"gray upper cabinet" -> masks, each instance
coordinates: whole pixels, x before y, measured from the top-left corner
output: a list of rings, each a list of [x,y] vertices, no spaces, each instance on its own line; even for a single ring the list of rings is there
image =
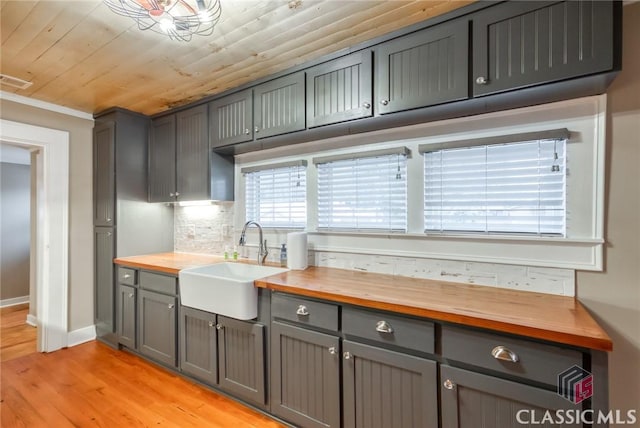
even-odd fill
[[[361,118],[372,116],[373,112],[372,103],[372,53],[368,49],[316,66],[306,70],[306,100],[307,124],[309,128]]]
[[[274,321],[271,328],[271,412],[299,426],[318,428],[329,427],[340,427],[340,338],[336,336],[288,325]]]
[[[211,147],[216,148],[249,141],[253,140],[253,89],[248,89],[219,99],[209,103],[209,131]]]
[[[254,89],[254,137],[258,139],[305,129],[306,124],[305,117],[305,72],[298,72],[258,85]]]
[[[550,410],[554,416],[556,410],[582,409],[581,405],[575,405],[555,392],[523,384],[497,378],[441,364],[440,370],[441,390],[441,415],[443,428],[465,428],[488,427],[515,428],[529,425],[531,418],[532,410],[536,414],[539,422],[546,410]],[[518,423],[518,413],[521,409],[526,411],[519,416],[525,423]],[[556,424],[555,426],[578,426],[575,424]],[[553,426],[546,423],[540,426]]]
[[[94,163],[93,167],[94,177],[94,226],[113,226],[115,217],[115,124],[112,120],[104,123],[97,124],[94,130]]]
[[[171,202],[175,201],[176,177],[176,115],[168,115],[153,120],[151,125],[149,155],[149,202]]]
[[[502,3],[479,12],[473,16],[473,95],[478,96],[611,70],[614,65],[614,47],[613,3],[602,1],[569,1],[563,2],[518,1]]]
[[[438,426],[437,362],[409,355],[345,340],[343,344],[343,383],[344,405],[344,428],[384,428],[388,427],[401,428],[430,428]],[[495,426],[488,424],[482,426]]]
[[[205,200],[210,199],[209,190],[209,149],[207,104],[181,111],[176,114],[176,187],[175,197],[179,201]]]
[[[211,385],[217,384],[217,344],[216,315],[214,314],[187,307],[180,307],[180,367],[182,372]]]
[[[469,55],[468,40],[468,22],[465,18],[437,25],[379,45],[375,50],[376,92],[376,111],[380,114],[395,112],[438,104],[468,98],[468,59]]]
[[[248,321],[242,321],[218,315],[218,341],[219,363],[219,384],[221,388],[245,400],[262,406],[266,404],[265,356],[265,325]]]

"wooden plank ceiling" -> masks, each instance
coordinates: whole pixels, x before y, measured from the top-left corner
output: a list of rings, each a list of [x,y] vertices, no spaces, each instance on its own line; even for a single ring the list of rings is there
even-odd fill
[[[150,115],[226,90],[304,62],[466,5],[473,0],[381,1],[296,0],[285,1],[222,0],[222,16],[211,37],[194,36],[191,42],[177,42],[155,32],[139,30],[133,20],[115,14],[100,0],[63,1],[41,0],[0,0],[1,73],[33,82],[32,86],[22,91],[3,84],[1,90],[91,113],[117,106]]]

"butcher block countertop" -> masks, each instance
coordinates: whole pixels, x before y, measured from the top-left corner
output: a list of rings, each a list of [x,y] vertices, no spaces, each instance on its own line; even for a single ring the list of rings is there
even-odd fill
[[[254,281],[257,287],[338,302],[422,317],[503,332],[575,346],[606,351],[612,351],[612,341],[577,299],[570,297],[439,281],[321,267],[310,267],[303,271],[290,271]],[[224,262],[223,257],[183,253],[162,253],[150,255],[119,258],[114,261],[120,265],[157,271],[177,275],[181,269],[215,263]]]

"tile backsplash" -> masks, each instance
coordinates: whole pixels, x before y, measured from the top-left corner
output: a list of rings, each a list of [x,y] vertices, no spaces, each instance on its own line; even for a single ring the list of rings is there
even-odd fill
[[[446,281],[570,296],[575,296],[575,271],[570,269],[548,268],[501,264],[419,258],[323,251],[314,251],[310,242],[309,259],[309,266],[329,267]],[[175,242],[174,251],[221,255],[227,247],[232,248],[236,243],[234,232],[234,202],[225,202],[205,206],[175,207]],[[270,247],[269,260],[275,262],[279,261],[279,249]],[[240,256],[255,257],[255,248],[244,248]]]

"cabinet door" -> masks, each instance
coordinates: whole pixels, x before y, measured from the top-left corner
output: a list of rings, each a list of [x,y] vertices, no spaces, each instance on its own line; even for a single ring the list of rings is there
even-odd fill
[[[94,163],[93,167],[94,175],[94,226],[114,226],[115,211],[114,207],[115,203],[115,122],[107,122],[97,125],[94,129]]]
[[[95,291],[94,309],[95,317],[96,333],[97,337],[113,345],[117,344],[117,339],[115,335],[115,300],[114,277],[114,265],[113,263],[115,243],[113,229],[106,227],[99,227],[94,229],[94,236]]]
[[[116,319],[118,339],[119,343],[132,349],[136,349],[136,327],[137,301],[136,297],[137,291],[134,287],[121,284],[118,285]]]
[[[362,52],[357,52],[349,55],[311,68],[306,71],[306,85],[307,95],[306,99],[307,121],[308,128],[372,116],[372,52],[368,50]]]
[[[149,155],[149,202],[171,202],[175,201],[176,184],[176,115],[169,115],[153,120],[151,125]]]
[[[381,114],[428,106],[446,102],[468,98],[468,23],[464,18],[455,21],[438,25],[382,44],[376,50],[376,109]]]
[[[180,312],[180,367],[182,371],[211,385],[217,384],[217,352],[216,315],[214,314],[187,307],[181,307]]]
[[[340,358],[339,349],[340,341],[338,337],[280,323],[273,321],[271,329],[271,412],[297,425],[307,427],[340,427]]]
[[[572,1],[560,2],[518,1],[504,3],[478,12],[473,19],[473,95],[477,96],[611,70],[613,66],[613,2],[597,1]]]
[[[573,424],[570,425],[539,423],[547,410],[551,410],[553,415],[556,410],[581,409],[581,405],[575,405],[554,392],[530,386],[444,365],[441,365],[441,415],[443,428],[475,428],[481,426],[488,426],[500,428],[512,428],[528,426],[533,416],[539,422],[533,425],[546,427],[557,426],[577,426]]]
[[[253,140],[253,89],[248,89],[219,99],[214,101],[209,104],[209,120],[211,147],[215,148]]]
[[[210,199],[209,149],[207,105],[200,105],[176,114],[176,168],[177,190],[175,194],[178,201],[206,200]]]
[[[139,351],[143,354],[161,363],[174,367],[176,366],[177,342],[176,344],[177,320],[177,315],[176,298],[173,296],[169,296],[145,290],[140,290],[138,303],[139,323]]]
[[[264,333],[264,326],[253,322],[242,321],[218,315],[218,322],[219,378],[219,384],[221,388],[243,399],[262,405],[266,402],[265,390]]]
[[[258,139],[305,129],[305,75],[303,71],[294,74],[282,77],[254,87],[254,136]]]
[[[344,427],[375,428],[393,427],[398,428],[438,427],[437,362],[345,340],[343,344],[343,382],[344,404]]]

